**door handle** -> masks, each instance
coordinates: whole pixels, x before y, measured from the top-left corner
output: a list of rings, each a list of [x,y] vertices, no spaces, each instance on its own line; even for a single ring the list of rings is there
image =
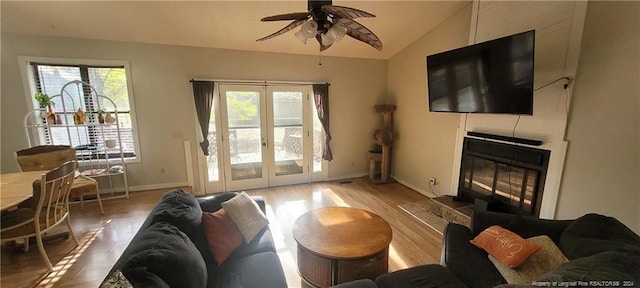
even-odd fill
[[[262,141],[262,145],[263,147],[267,147],[267,143],[264,138],[263,136]]]

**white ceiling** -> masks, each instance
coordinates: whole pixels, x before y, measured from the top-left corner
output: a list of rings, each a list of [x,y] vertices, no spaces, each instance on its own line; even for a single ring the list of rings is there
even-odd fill
[[[254,40],[268,35],[287,25],[289,21],[261,22],[262,17],[293,12],[307,12],[307,1],[170,1],[111,2],[107,1],[1,1],[1,26],[2,32],[94,39],[216,48],[315,55],[319,54],[319,44],[315,41],[310,41],[305,45],[296,40],[294,30],[262,43]],[[322,55],[381,59],[389,58],[470,3],[466,1],[346,1],[336,0],[332,4],[360,9],[374,14],[377,18],[359,18],[357,21],[369,28],[381,39],[384,48],[381,52],[357,40],[347,37],[322,53]]]

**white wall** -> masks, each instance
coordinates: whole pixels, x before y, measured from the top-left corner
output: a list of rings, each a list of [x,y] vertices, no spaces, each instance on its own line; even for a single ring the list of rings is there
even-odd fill
[[[635,2],[537,2],[498,2],[480,1],[472,12],[462,11],[389,60],[389,89],[392,102],[398,105],[395,127],[399,138],[394,147],[393,171],[395,179],[426,194],[428,177],[435,176],[441,180],[439,192],[454,195],[459,171],[459,144],[465,131],[476,131],[510,135],[517,119],[512,116],[469,115],[469,117],[427,112],[424,59],[425,55],[536,28],[536,88],[563,76],[575,76],[575,80],[566,92],[562,88],[563,81],[535,92],[534,116],[522,116],[516,129],[516,137],[540,139],[545,142],[544,148],[563,156],[554,158],[551,183],[556,188],[545,187],[545,195],[552,194],[543,216],[548,218],[571,219],[589,213],[599,213],[616,217],[636,232],[640,231],[640,86],[640,33],[640,3]],[[460,31],[464,23],[470,23],[469,31]],[[478,26],[478,39],[474,41],[476,22]],[[470,35],[467,44],[459,38]],[[459,135],[455,135],[456,127],[461,127]],[[478,17],[471,21],[463,17]],[[564,153],[567,142],[566,163]]]
[[[480,1],[474,3],[473,17],[469,40],[469,44],[478,43],[530,30],[535,30],[534,90],[563,77],[574,77],[587,2],[547,2],[525,1],[508,2],[498,1]],[[462,114],[459,121],[462,128],[457,135],[457,153],[454,159],[453,179],[457,180],[459,175],[460,149],[465,132],[471,131],[539,140],[543,141],[543,145],[537,148],[551,150],[551,156],[545,184],[540,217],[553,219],[555,215],[556,206],[566,149],[564,138],[571,89],[563,90],[563,84],[568,83],[563,80],[534,92],[534,108],[532,116],[477,114]],[[457,182],[452,183],[453,195],[457,189]]]
[[[566,138],[569,142],[569,146],[558,203],[557,217],[563,219],[571,219],[587,213],[599,213],[615,217],[640,234],[640,33],[640,2],[590,2],[587,11],[580,57]]]
[[[389,98],[388,102],[397,106],[394,116],[394,129],[397,134],[397,138],[392,149],[392,169],[393,177],[400,182],[426,195],[434,196],[428,192],[428,178],[435,177],[440,182],[439,189],[443,194],[451,190],[450,186],[456,135],[458,124],[458,115],[450,113],[430,113],[428,107],[426,65],[426,56],[467,45],[471,17],[472,5],[469,4],[452,17],[397,54],[389,60],[388,84]]]
[[[365,174],[368,170],[367,152],[370,147],[372,131],[376,128],[378,117],[372,109],[384,97],[387,77],[387,61],[331,57],[322,57],[322,66],[318,66],[318,56],[310,56],[162,45],[18,35],[2,33],[1,138],[1,172],[10,172],[19,170],[12,153],[27,146],[22,119],[27,110],[27,102],[18,66],[18,56],[112,60],[125,60],[130,62],[141,151],[142,162],[129,164],[129,184],[135,188],[164,187],[187,184],[183,140],[189,140],[192,144],[194,170],[197,162],[196,156],[200,151],[197,145],[194,115],[195,111],[189,78],[208,79],[270,80],[293,81],[330,81],[330,101],[334,159],[329,165],[329,178],[338,178]],[[195,183],[199,183],[197,169]]]

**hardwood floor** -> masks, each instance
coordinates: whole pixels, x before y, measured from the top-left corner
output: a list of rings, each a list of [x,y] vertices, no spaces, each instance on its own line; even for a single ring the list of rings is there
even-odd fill
[[[424,201],[426,197],[398,183],[379,185],[373,185],[363,177],[346,181],[327,182],[286,186],[245,191],[251,195],[260,195],[266,198],[267,212],[276,248],[284,269],[289,287],[302,287],[296,264],[296,244],[291,231],[294,220],[307,211],[328,206],[347,206],[365,209],[382,217],[391,225],[393,233],[389,256],[389,270],[394,271],[422,264],[439,263],[442,236],[399,209],[397,205],[411,202]],[[7,288],[14,287],[97,287],[128,244],[162,194],[170,190],[168,189],[131,193],[130,199],[118,199],[103,201],[105,214],[101,216],[96,202],[86,203],[83,210],[78,203],[72,206],[72,223],[81,245],[74,249],[72,239],[58,240],[45,244],[45,248],[56,270],[43,280],[46,269],[35,244],[28,252],[21,252],[19,247],[3,245],[0,269],[0,286]]]

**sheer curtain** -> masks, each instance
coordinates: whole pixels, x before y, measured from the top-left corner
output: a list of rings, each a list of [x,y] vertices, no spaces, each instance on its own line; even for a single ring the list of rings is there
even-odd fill
[[[313,91],[315,104],[317,111],[318,117],[326,133],[325,144],[323,148],[323,159],[326,160],[331,161],[333,158],[332,152],[329,144],[331,140],[331,136],[329,124],[329,107],[328,92],[329,84],[327,83],[325,84],[313,84]]]
[[[194,99],[197,115],[203,138],[203,140],[200,145],[205,155],[209,155],[208,146],[209,148],[209,142],[207,138],[209,127],[209,120],[211,112],[214,96],[214,82],[210,81],[198,81],[192,80]]]

